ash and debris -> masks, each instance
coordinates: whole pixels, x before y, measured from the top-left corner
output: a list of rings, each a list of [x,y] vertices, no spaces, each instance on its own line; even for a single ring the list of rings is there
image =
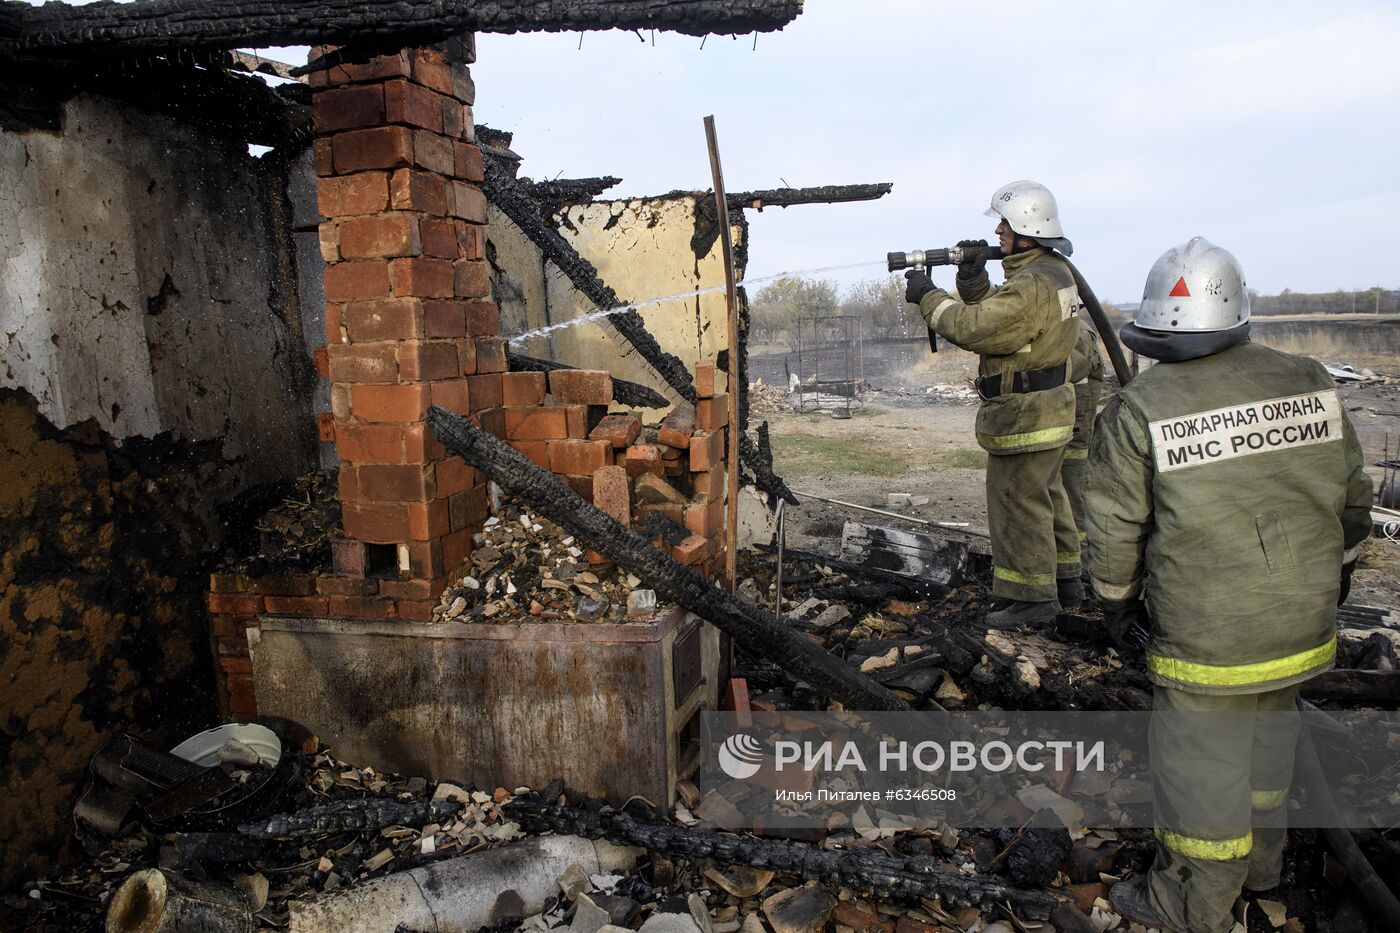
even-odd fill
[[[655,592],[642,587],[639,578],[608,563],[588,560],[589,552],[582,543],[549,520],[508,502],[499,514],[487,519],[482,531],[475,536],[469,572],[452,582],[445,590],[434,612],[434,622],[486,622],[506,624],[541,622],[616,623],[652,620],[666,604],[659,606]]]
[[[315,471],[287,483],[257,487],[242,494],[224,509],[224,521],[228,529],[228,543],[220,570],[259,576],[271,573],[305,572],[328,567],[331,561],[331,539],[340,534],[341,512],[337,474],[333,471]]]

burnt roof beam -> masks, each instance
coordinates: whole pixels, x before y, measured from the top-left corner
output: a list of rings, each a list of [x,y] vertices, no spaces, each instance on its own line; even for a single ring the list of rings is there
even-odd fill
[[[77,54],[182,48],[235,48],[280,45],[373,44],[381,46],[392,40],[404,45],[428,44],[467,32],[496,33],[658,29],[691,35],[732,34],[779,30],[801,13],[802,0],[232,0],[145,0],[135,3],[96,2],[81,6],[51,1],[35,7],[17,0],[0,1],[0,50]]]
[[[725,198],[730,209],[754,208],[761,211],[766,207],[785,207],[804,204],[866,201],[879,199],[892,190],[892,183],[872,183],[868,184],[835,185],[795,188],[782,188],[729,193]]]

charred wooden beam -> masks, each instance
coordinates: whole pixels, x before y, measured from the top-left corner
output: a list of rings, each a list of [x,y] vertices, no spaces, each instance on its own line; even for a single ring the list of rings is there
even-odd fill
[[[493,436],[472,426],[467,420],[435,405],[428,413],[429,429],[446,448],[483,472],[509,494],[517,497],[612,561],[628,569],[665,600],[673,602],[725,631],[747,650],[770,659],[852,710],[902,710],[910,708],[891,692],[808,640],[791,622],[727,594],[697,572],[683,565],[631,529],[580,498],[572,489]]]
[[[1050,892],[1012,887],[987,876],[969,875],[930,856],[897,857],[876,848],[822,849],[775,839],[747,837],[644,819],[626,811],[585,809],[521,797],[501,807],[505,814],[528,829],[597,838],[689,859],[711,859],[725,864],[742,865],[795,875],[836,887],[846,887],[887,897],[916,898],[941,898],[945,903],[957,905],[1010,901],[1020,907],[1040,911],[1051,911],[1060,901]]]
[[[1378,705],[1394,709],[1400,702],[1400,671],[1338,669],[1323,673],[1303,683],[1299,688],[1302,694],[1312,700],[1353,704]]]
[[[541,213],[546,216],[553,216],[567,207],[591,202],[605,191],[621,183],[622,179],[614,176],[604,176],[591,178],[547,180],[543,181],[522,180],[539,206]]]
[[[662,394],[647,386],[613,377],[612,382],[614,399],[621,404],[634,407],[657,408],[667,407],[671,404]],[[549,372],[576,368],[564,364],[508,352],[507,357],[510,369],[515,371]]]
[[[509,163],[484,150],[484,177],[482,188],[489,202],[514,222],[525,234],[587,299],[603,310],[628,305],[599,276],[595,267],[578,253],[542,215],[527,186],[512,175]],[[695,401],[692,375],[681,360],[663,350],[635,310],[610,315],[607,320],[638,352],[672,389],[688,401]]]
[[[690,35],[734,34],[781,29],[801,12],[802,0],[467,0],[240,0],[228,4],[209,0],[147,0],[137,3],[100,2],[81,5],[51,2],[38,6],[12,0],[0,6],[0,47],[7,44],[19,50],[79,55],[95,52],[180,48],[220,48],[371,43],[429,44],[466,32],[505,33],[625,29],[662,29]]]
[[[820,203],[834,203],[875,200],[892,191],[893,183],[860,184],[771,189],[729,193],[726,200],[731,209],[751,208],[761,211],[767,207],[787,207],[796,205]]]
[[[238,825],[238,833],[253,839],[265,840],[353,831],[377,830],[394,825],[422,826],[434,822],[447,822],[461,810],[461,802],[450,799],[435,801],[420,800],[403,802],[388,798],[370,798],[345,800],[313,807],[293,813],[275,815],[256,822]]]

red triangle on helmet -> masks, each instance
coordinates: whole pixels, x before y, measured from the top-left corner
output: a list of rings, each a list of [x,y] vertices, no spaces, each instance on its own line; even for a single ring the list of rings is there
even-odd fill
[[[1169,294],[1170,297],[1192,297],[1183,277],[1179,277],[1177,282]]]

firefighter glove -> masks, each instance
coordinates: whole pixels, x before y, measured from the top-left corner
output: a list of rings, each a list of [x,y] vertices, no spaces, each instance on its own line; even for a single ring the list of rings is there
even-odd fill
[[[987,261],[987,240],[966,240],[960,241],[956,244],[958,248],[965,249],[971,248],[971,257],[965,254],[963,261],[959,263],[957,277],[963,280],[972,280],[984,272]]]
[[[918,305],[923,297],[930,292],[934,291],[936,287],[926,272],[922,270],[908,270],[905,275],[907,281],[905,297],[907,302]]]

